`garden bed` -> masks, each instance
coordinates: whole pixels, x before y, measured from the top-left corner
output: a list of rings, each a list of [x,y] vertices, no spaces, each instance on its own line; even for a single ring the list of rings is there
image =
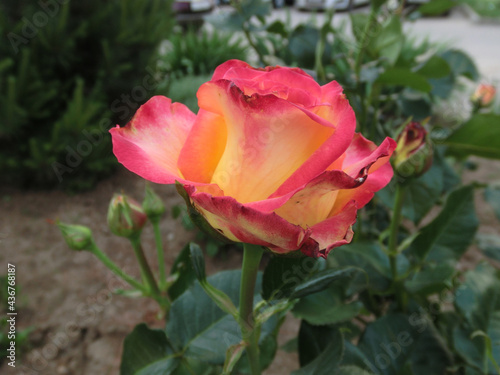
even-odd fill
[[[135,260],[127,241],[111,235],[105,224],[108,201],[114,192],[122,191],[141,200],[144,192],[144,180],[122,169],[120,172],[99,184],[95,190],[75,196],[69,196],[61,192],[26,192],[2,189],[0,208],[5,214],[0,219],[2,253],[0,257],[3,265],[9,262],[16,265],[19,288],[18,306],[18,330],[33,327],[28,347],[14,373],[5,363],[0,368],[1,373],[49,375],[66,374],[76,375],[117,374],[120,363],[123,339],[141,321],[159,329],[162,325],[155,317],[158,308],[152,300],[130,298],[109,293],[119,284],[116,278],[88,252],[77,253],[68,249],[57,227],[50,222],[57,219],[86,225],[92,228],[97,243],[120,265],[136,276]],[[186,231],[179,221],[167,216],[161,225],[168,249],[166,262],[171,265],[179,249],[188,241],[193,239],[195,233]],[[232,250],[207,259],[207,271],[211,274],[224,269],[232,269],[240,266],[242,253]],[[488,182],[496,181],[500,175],[500,162],[479,160],[478,170],[466,172],[466,180]],[[491,208],[477,194],[476,203],[481,224],[480,233],[495,234],[500,232],[500,225]],[[286,375],[298,367],[297,355],[279,351],[277,358],[265,374]],[[169,208],[183,201],[171,186],[155,186],[155,191],[159,193]],[[280,332],[280,345],[297,334],[299,321],[290,317]],[[460,265],[461,270],[471,268],[484,257],[473,247],[465,255]],[[146,227],[143,236],[147,255],[154,259],[154,241],[151,227]]]

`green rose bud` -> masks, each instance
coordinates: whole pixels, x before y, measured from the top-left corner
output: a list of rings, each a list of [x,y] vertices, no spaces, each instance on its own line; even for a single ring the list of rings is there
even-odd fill
[[[150,220],[154,221],[155,220],[159,220],[164,213],[166,212],[166,208],[161,199],[150,187],[149,185],[146,185],[145,198],[142,204],[143,209],[146,214]]]
[[[398,174],[403,177],[418,177],[427,171],[431,167],[433,156],[433,148],[427,132],[423,126],[417,122],[410,122],[400,134],[397,139],[397,146],[392,161],[393,167]]]
[[[57,223],[58,226],[68,246],[73,250],[81,251],[90,249],[93,241],[92,237],[92,233],[90,229],[84,226],[78,225],[72,225],[61,223]]]
[[[109,206],[107,219],[110,230],[116,235],[123,237],[130,238],[139,235],[147,220],[147,217],[141,205],[133,199],[121,194],[115,194],[111,201]]]

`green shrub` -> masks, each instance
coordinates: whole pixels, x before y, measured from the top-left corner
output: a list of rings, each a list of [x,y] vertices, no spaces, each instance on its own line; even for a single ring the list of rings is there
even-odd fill
[[[159,81],[151,68],[155,65],[157,47],[169,34],[173,25],[171,14],[171,0],[154,0],[146,2],[135,0],[86,1],[50,0],[35,2],[24,0],[5,0],[0,5],[0,33],[4,39],[0,46],[0,165],[4,181],[26,187],[60,187],[78,190],[91,187],[99,177],[109,174],[116,164],[111,148],[107,130],[116,123],[125,124],[137,107],[151,96]]]
[[[246,60],[246,49],[241,38],[233,39],[233,34],[225,33],[220,33],[215,30],[211,32],[204,30],[198,33],[191,29],[186,32],[179,32],[174,34],[170,39],[166,49],[162,62],[163,69],[175,77],[186,75],[203,75],[212,74],[216,67],[226,61],[232,59]]]

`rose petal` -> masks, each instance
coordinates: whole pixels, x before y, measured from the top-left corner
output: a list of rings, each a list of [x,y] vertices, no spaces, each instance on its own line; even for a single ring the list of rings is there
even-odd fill
[[[352,227],[356,221],[357,213],[357,208],[355,202],[349,202],[344,208],[343,210],[336,215],[315,225],[311,229],[311,238],[317,242],[317,247],[305,246],[300,250],[307,256],[326,258],[329,252],[334,248],[351,242],[353,235]],[[307,243],[310,244],[311,240]]]
[[[113,150],[119,162],[123,164],[126,168],[146,179],[158,183],[173,183],[177,180],[185,181],[177,166],[180,151],[196,117],[185,105],[178,103],[172,103],[170,99],[162,96],[156,96],[140,107],[130,122],[123,129],[118,126],[109,130],[112,136]]]
[[[334,129],[315,120],[302,109],[273,95],[261,96],[257,94],[247,97],[235,86],[228,81],[221,81],[204,84],[199,91],[200,107],[224,117],[227,127],[227,146],[213,175],[211,182],[219,185],[226,195],[233,197],[242,203],[262,200],[268,197],[314,153],[329,137]]]
[[[198,182],[209,183],[215,170],[226,147],[227,135],[227,131],[226,124],[223,117],[214,113],[200,109],[197,116],[192,129],[188,136],[179,156],[178,166],[184,177],[189,180]]]
[[[288,221],[306,228],[312,227],[328,218],[335,203],[338,194],[345,189],[353,189],[364,183],[366,175],[358,178],[353,178],[342,171],[326,171],[306,185],[305,187],[294,194],[282,207],[278,208],[275,212]]]
[[[343,162],[342,169],[347,173],[352,176],[358,175],[360,170],[367,166],[371,166],[370,170],[373,172],[383,165],[387,163],[397,145],[393,139],[387,137],[378,147],[372,142],[368,140],[358,133],[356,133],[352,139],[351,143],[346,151],[345,158]]]
[[[274,213],[264,213],[241,204],[232,197],[224,196],[219,196],[215,197],[210,194],[201,191],[204,187],[200,188],[200,191],[195,187],[191,185],[184,185],[185,190],[191,198],[195,206],[205,218],[213,227],[230,240],[266,246],[279,253],[284,253],[294,251],[298,249],[308,241],[309,232],[299,226],[291,224]]]
[[[353,200],[356,202],[358,209],[364,207],[373,197],[375,192],[381,189],[387,185],[393,176],[393,169],[389,162],[390,158],[397,144],[390,138],[386,138],[379,147],[359,134],[356,134],[350,146],[346,152],[343,169],[352,176],[365,172],[369,173],[363,185],[351,190],[344,190],[340,191],[336,199],[331,215],[338,213],[348,202]]]
[[[351,142],[356,126],[356,122],[355,115],[345,96],[341,92],[341,88],[336,82],[328,85],[331,90],[325,97],[332,101],[327,105],[320,105],[303,111],[312,119],[323,124],[327,123],[331,124],[335,127],[335,131],[278,189],[271,197],[277,197],[288,193],[307,183],[324,171],[338,159],[343,157],[342,155]]]

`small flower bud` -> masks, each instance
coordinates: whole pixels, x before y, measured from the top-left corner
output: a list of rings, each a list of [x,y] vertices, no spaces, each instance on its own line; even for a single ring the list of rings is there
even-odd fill
[[[72,225],[61,223],[57,223],[58,226],[68,246],[73,250],[81,251],[82,250],[86,250],[90,248],[92,243],[92,233],[90,229],[84,226],[78,225]]]
[[[146,214],[150,220],[158,220],[166,212],[166,208],[161,199],[150,187],[149,185],[146,185],[145,198],[142,204],[143,209]]]
[[[134,200],[122,194],[115,194],[111,201],[109,206],[107,219],[110,230],[116,235],[123,237],[130,238],[134,236],[139,235],[147,220],[147,217],[140,204]]]
[[[433,149],[426,130],[419,122],[410,122],[401,133],[398,137],[397,142],[397,147],[394,153],[392,163],[397,173],[403,177],[418,177],[427,171],[431,167],[433,156]]]
[[[471,101],[476,105],[481,108],[490,106],[493,102],[494,98],[496,94],[496,89],[493,85],[485,84],[480,84],[474,93],[471,97]]]

